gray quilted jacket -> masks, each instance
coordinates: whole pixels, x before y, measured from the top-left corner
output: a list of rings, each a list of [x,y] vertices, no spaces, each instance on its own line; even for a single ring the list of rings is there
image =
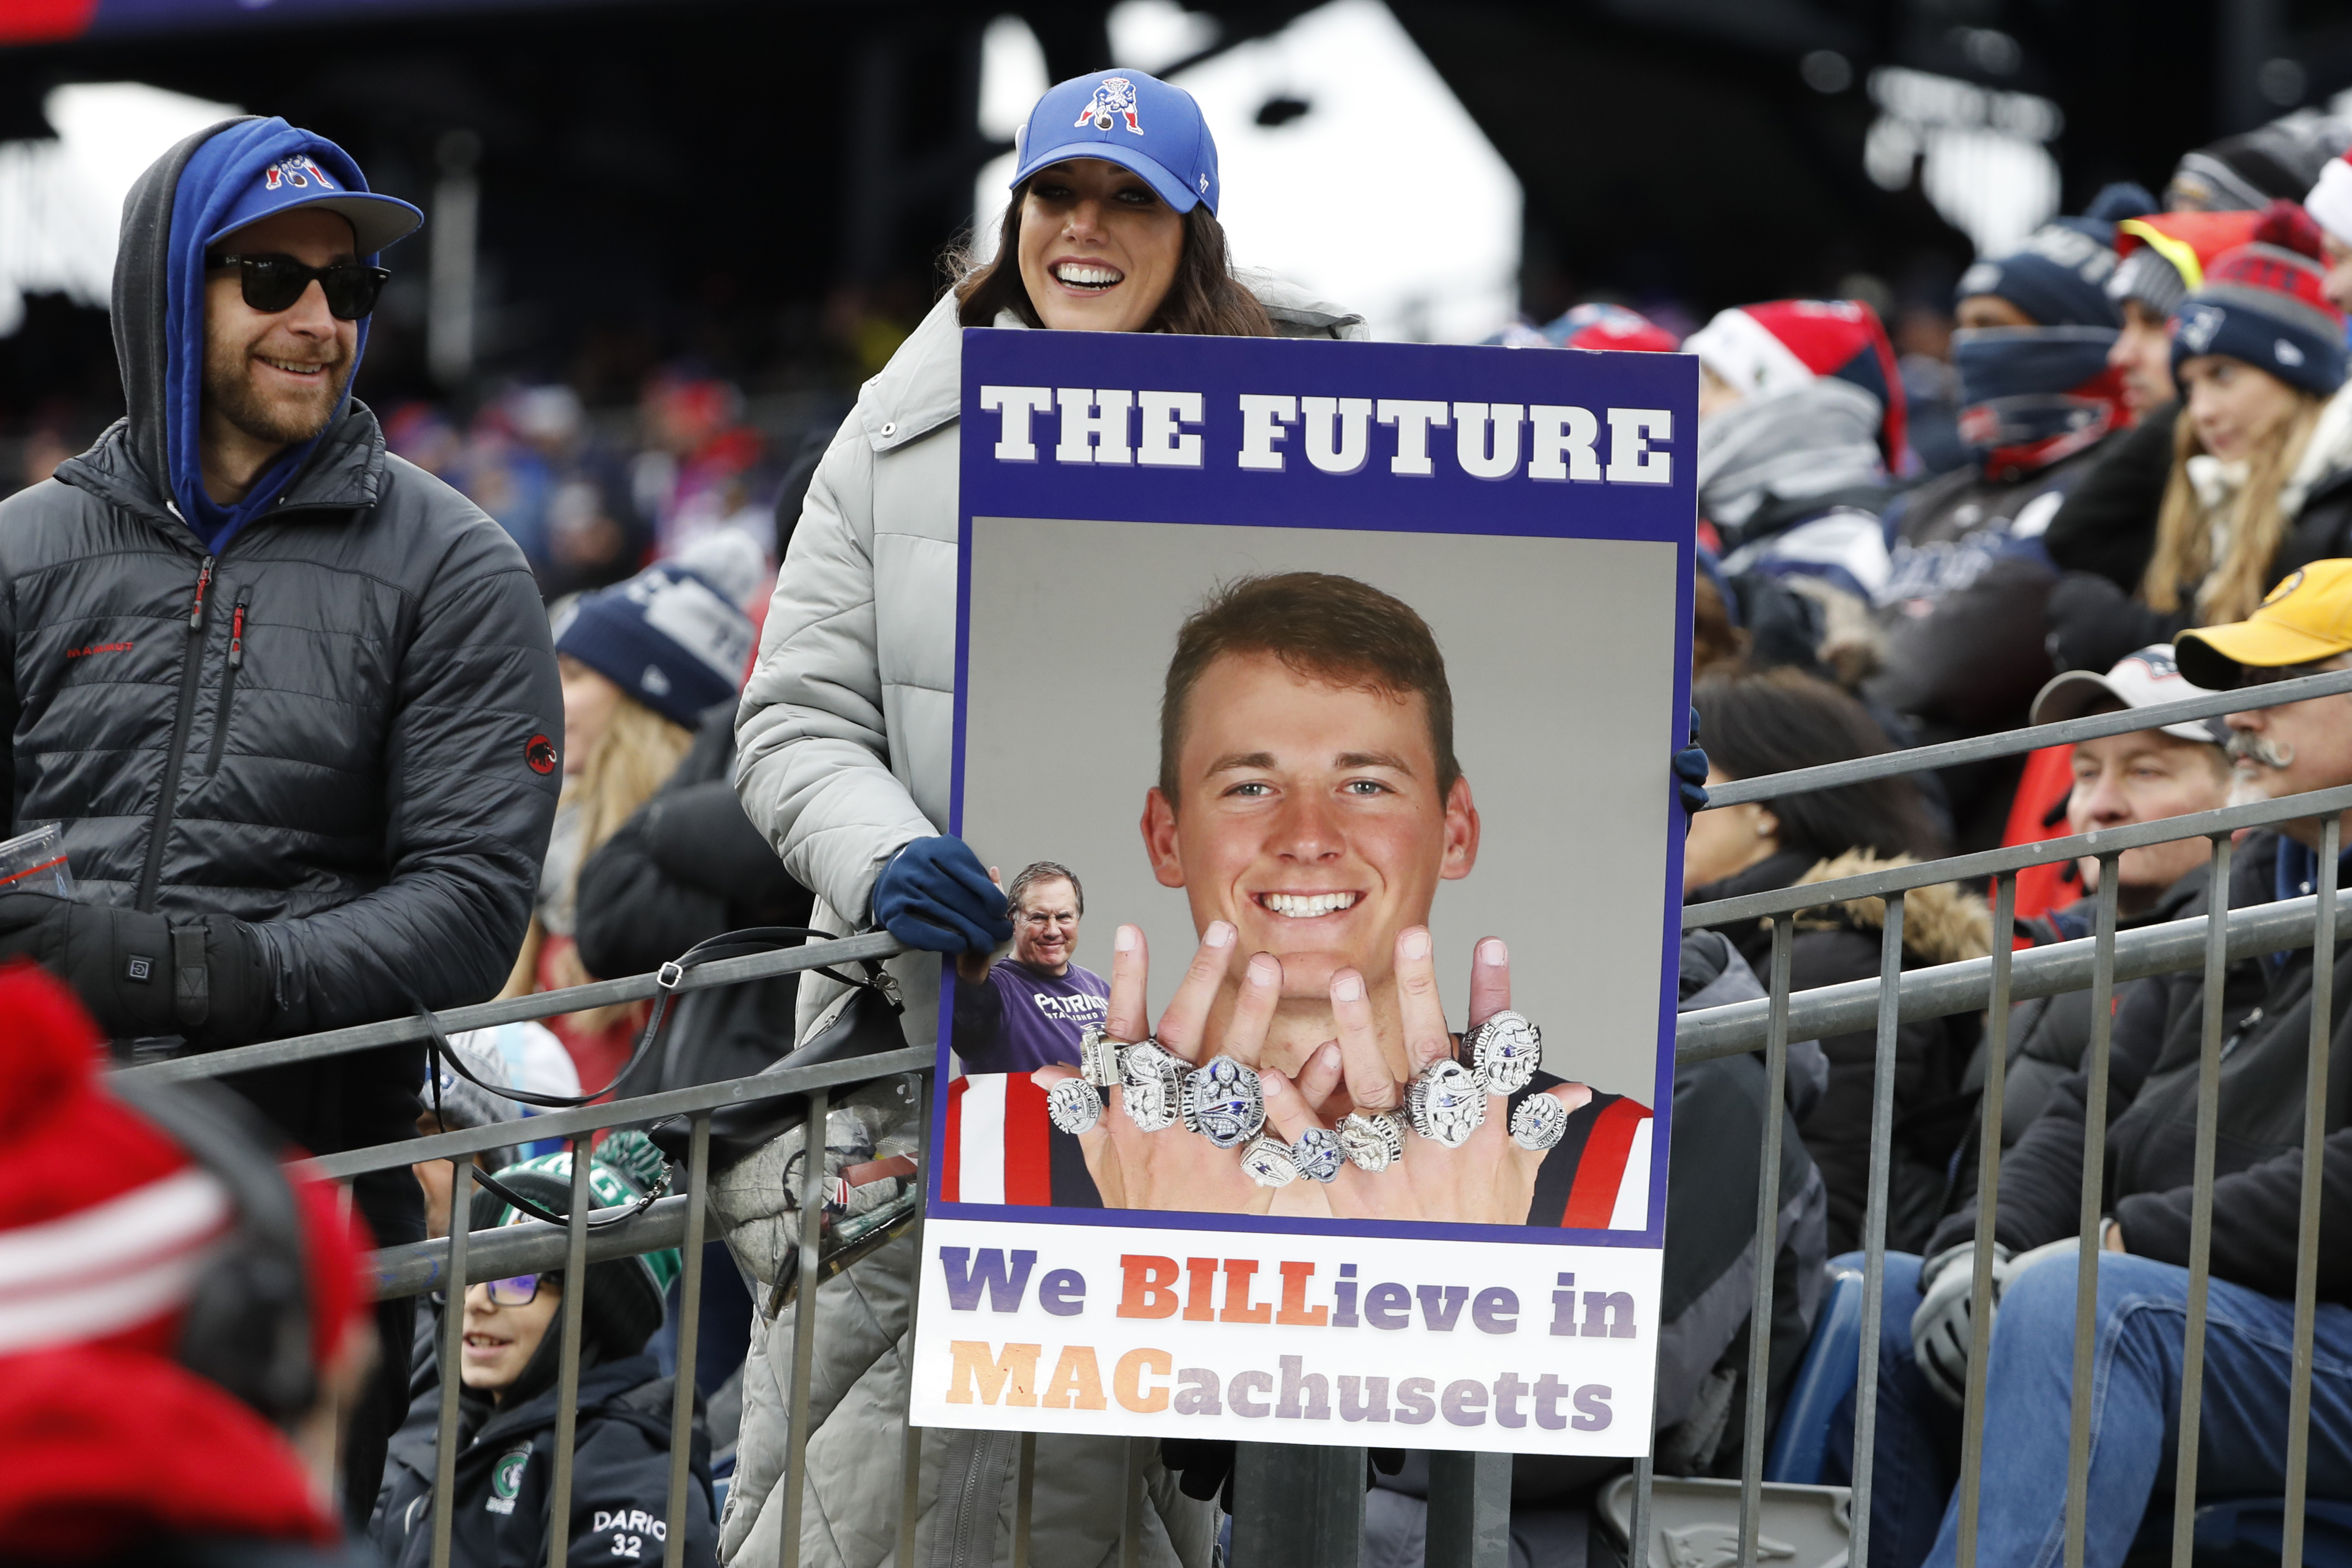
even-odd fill
[[[351,400],[277,502],[212,555],[171,508],[163,416],[167,327],[163,250],[180,166],[217,127],[189,139],[141,180],[127,200],[114,312],[128,413],[83,453],[0,506],[0,835],[58,820],[82,901],[159,911],[176,920],[222,912],[253,923],[266,950],[276,1007],[259,1033],[286,1037],[487,1000],[507,976],[522,937],[561,784],[562,698],[547,620],[526,560],[499,526],[446,483],[390,454],[373,413]],[[403,1047],[240,1076],[238,1087],[315,1153],[412,1136],[418,1049]]]
[[[812,926],[843,931],[866,924],[877,870],[906,843],[941,832],[948,818],[952,734],[961,335],[952,295],[944,298],[863,392],[821,463],[783,564],[738,720],[737,785],[750,818],[772,842],[791,875],[817,897]],[[911,1247],[901,1241],[822,1285],[800,1562],[826,1568],[895,1568]],[[982,1568],[1010,1562],[1015,1436],[932,1429],[925,1431],[917,1562],[928,1568]],[[736,1479],[721,1523],[721,1563],[774,1561],[784,1508],[776,1482],[785,1447],[793,1315],[754,1321]],[[1091,1568],[1117,1561],[1123,1458],[1116,1441],[1040,1436],[1032,1562],[1043,1568]],[[764,1280],[796,1236],[783,1177],[800,1152],[792,1134],[716,1183],[711,1200],[741,1265]],[[1205,1568],[1213,1551],[1213,1508],[1181,1498],[1156,1458],[1147,1469],[1146,1563]],[[894,1085],[836,1111],[827,1136],[829,1166],[857,1163],[908,1131]],[[1286,337],[1368,338],[1362,320],[1264,274],[1242,274]],[[910,1042],[934,1039],[939,959],[920,953],[894,961]],[[801,989],[801,1034],[838,994],[837,987],[808,975]],[[889,1181],[861,1190],[861,1207],[897,1189]]]

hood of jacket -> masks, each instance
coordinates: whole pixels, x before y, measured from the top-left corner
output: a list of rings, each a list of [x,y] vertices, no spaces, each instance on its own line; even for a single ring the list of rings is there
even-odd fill
[[[1954,884],[1939,883],[1909,890],[1904,897],[1904,944],[1906,952],[1928,963],[1948,963],[1987,955],[1990,952],[1991,922],[1990,907],[1984,899]],[[1790,886],[1822,883],[1917,863],[1907,854],[1885,858],[1867,849],[1856,849],[1816,862]],[[1875,931],[1884,928],[1885,902],[1877,897],[1840,900],[1832,916],[1815,910],[1799,913],[1796,923],[1800,930],[1840,925]]]
[[[212,502],[202,483],[198,445],[204,359],[205,242],[248,186],[273,163],[299,155],[312,158],[352,190],[368,189],[357,164],[336,145],[277,118],[243,117],[220,122],[184,139],[142,174],[124,201],[112,289],[112,330],[125,399],[128,456],[149,489],[214,552],[275,500],[334,434],[351,405],[351,384],[367,344],[368,321],[359,321],[352,363],[336,407],[321,435],[289,447],[263,470],[245,498],[229,507]]]
[[[961,353],[962,327],[958,318],[959,302],[952,290],[943,295],[884,369],[862,386],[856,414],[871,447],[877,455],[918,439],[959,416],[961,397]],[[1270,272],[1237,268],[1234,275],[1259,301],[1276,325],[1277,336],[1362,339],[1370,335],[1362,316],[1313,297],[1308,291]],[[1003,311],[991,325],[1003,329],[1031,330],[1010,311]]]

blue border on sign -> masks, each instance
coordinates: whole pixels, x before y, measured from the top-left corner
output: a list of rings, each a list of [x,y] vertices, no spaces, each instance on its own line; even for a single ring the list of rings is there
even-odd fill
[[[950,834],[963,830],[972,518],[991,516],[1635,541],[1673,544],[1677,551],[1675,697],[1661,738],[1660,763],[1686,744],[1696,541],[1696,360],[1683,354],[968,329],[961,335],[962,405],[977,436],[961,445],[956,579],[957,618]],[[1280,470],[1242,470],[1234,460],[1243,445],[1242,394],[1289,395],[1576,406],[1594,411],[1607,446],[1607,408],[1666,409],[1675,433],[1651,444],[1674,458],[1668,484],[1528,479],[1521,469],[1494,481],[1472,477],[1451,459],[1452,428],[1429,430],[1432,473],[1406,478],[1376,471],[1385,444],[1375,423],[1367,463],[1347,475],[1323,473],[1307,462],[1298,426],[1278,446],[1286,459]],[[1685,814],[1672,806],[1665,860],[1649,1215],[1643,1231],[951,1203],[938,1196],[944,1172],[936,1160],[924,1173],[929,1211],[953,1219],[1213,1232],[1646,1248],[1663,1247],[1679,974]],[[1202,393],[1202,419],[1182,427],[1202,440],[1200,467],[1059,463],[1038,438],[1059,426],[1051,412],[1033,418],[1034,464],[994,461],[997,416],[978,414],[982,385],[1057,388],[1084,378]],[[943,958],[930,1148],[944,1148],[954,978]]]

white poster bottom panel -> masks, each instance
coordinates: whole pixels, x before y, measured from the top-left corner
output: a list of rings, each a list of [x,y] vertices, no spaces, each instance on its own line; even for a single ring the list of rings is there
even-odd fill
[[[917,1424],[944,1427],[1591,1456],[1635,1456],[1648,1451],[1662,1258],[1654,1249],[969,1220],[934,1215],[927,1222],[911,1407]]]

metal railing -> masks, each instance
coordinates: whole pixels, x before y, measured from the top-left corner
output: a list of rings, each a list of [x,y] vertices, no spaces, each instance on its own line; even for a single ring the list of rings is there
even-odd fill
[[[1849,1561],[1860,1568],[1868,1559],[1897,1035],[1908,1021],[1981,1012],[1986,1019],[1976,1206],[1980,1216],[1996,1212],[2011,1003],[2085,989],[2092,1000],[2081,1202],[2083,1234],[2096,1237],[2101,1214],[2114,988],[2120,982],[2201,968],[2205,1002],[2199,1080],[2189,1290],[2171,1551],[2176,1566],[2191,1561],[2225,968],[2251,955],[2314,948],[2314,1009],[2306,1074],[2283,1563],[2302,1558],[2332,984],[2338,921],[2338,813],[2352,809],[2351,786],[1685,907],[1685,928],[1756,920],[1770,929],[1766,996],[1680,1017],[1677,1063],[1761,1051],[1769,1085],[1759,1173],[1738,1535],[1740,1568],[1757,1563],[1766,1443],[1784,1097],[1790,1041],[1875,1031]],[[745,1101],[805,1097],[809,1127],[821,1130],[835,1091],[901,1074],[915,1086],[915,1128],[927,1132],[923,1089],[936,1053],[925,1046],[536,1115],[520,1129],[534,1142],[564,1136],[577,1152],[598,1131],[682,1115],[692,1119],[683,1191],[622,1224],[590,1226],[586,1160],[575,1160],[568,1224],[529,1223],[383,1249],[374,1257],[379,1298],[446,1290],[454,1305],[470,1280],[559,1267],[575,1280],[589,1262],[673,1247],[682,1248],[674,1433],[692,1422],[712,1112]],[[1234,1542],[1239,1568],[1354,1563],[1360,1537],[1364,1449],[1240,1445]],[[1717,786],[1710,809],[2200,718],[2352,691],[2350,670]],[[1439,1455],[1432,1468],[1427,1561],[1452,1568],[1501,1568],[1508,1556],[1509,1456]],[[781,1539],[781,1563],[798,1563],[824,1212],[822,1160],[803,1160]],[[2128,848],[2207,837],[2217,914],[2119,931],[2117,860]],[[1904,972],[1904,893],[1935,884],[1996,878],[1989,956]],[[1790,960],[1800,914],[1858,898],[1884,902],[1878,977],[1794,993]],[[2234,833],[2325,816],[2314,894],[2231,910],[2227,893]],[[2095,934],[2012,954],[2015,871],[2080,858],[2100,863]],[[424,1019],[404,1019],[119,1069],[125,1078],[180,1081],[347,1054],[427,1037]],[[2078,1266],[2065,1563],[2084,1563],[2097,1248],[2084,1247]],[[475,1155],[515,1142],[510,1122],[328,1155],[314,1165],[331,1179],[446,1157],[456,1161],[452,1215],[468,1213]],[[563,1300],[549,1568],[565,1561],[582,1339],[582,1291]],[[1973,1312],[1958,1493],[1959,1563],[1976,1562],[1991,1312]],[[646,975],[446,1011],[436,1020],[449,1033],[654,996],[656,977]],[[885,933],[705,964],[686,975],[682,991],[746,983],[900,951]],[[448,1563],[463,1312],[445,1314],[432,1563]],[[1147,1444],[1126,1444],[1120,1563],[1141,1562]],[[919,1500],[921,1431],[908,1425],[899,1454],[898,1563],[912,1561]],[[1013,1562],[1027,1565],[1035,1439],[1022,1438],[1017,1460]],[[673,1441],[666,1540],[688,1540],[689,1444]],[[1633,1463],[1631,1550],[1647,1553],[1653,1465]],[[1973,1256],[1975,1300],[1990,1299],[1994,1226],[1979,1222]],[[911,1234],[920,1255],[920,1196]]]

